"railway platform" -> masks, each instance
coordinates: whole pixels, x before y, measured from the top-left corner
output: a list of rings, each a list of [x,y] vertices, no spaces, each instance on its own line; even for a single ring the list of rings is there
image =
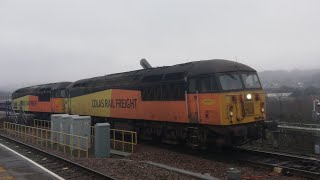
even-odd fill
[[[0,143],[0,179],[12,180],[15,179],[31,180],[36,179],[46,179],[50,180],[57,179],[64,179],[48,170],[36,163],[20,154]]]

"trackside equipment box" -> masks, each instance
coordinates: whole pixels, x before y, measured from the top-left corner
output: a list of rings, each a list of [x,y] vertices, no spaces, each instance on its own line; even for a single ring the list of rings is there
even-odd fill
[[[108,123],[99,123],[95,124],[95,136],[94,151],[95,157],[110,157],[110,124]]]
[[[58,142],[60,138],[58,136],[60,135],[56,132],[61,132],[60,129],[60,123],[63,115],[64,116],[68,116],[68,114],[55,114],[51,115],[51,141],[56,142]]]
[[[64,114],[53,114],[55,115],[51,115],[51,140],[60,144],[72,145],[77,147],[80,146],[82,150],[83,149],[90,148],[91,142],[91,117],[89,116],[83,116]]]
[[[80,146],[82,149],[86,149],[87,147],[90,148],[91,140],[91,117],[89,116],[79,116],[75,117],[72,117],[72,121],[70,129],[70,133],[73,135],[75,135],[83,137],[87,137],[87,141],[83,138],[73,138],[73,142],[72,140],[73,146],[78,146],[79,140],[80,142]]]
[[[60,119],[60,126],[59,130],[61,130],[58,132],[63,132],[60,135],[59,143],[61,144],[65,144],[70,145],[70,134],[71,134],[70,130],[72,122],[72,117],[76,117],[79,115],[69,115],[65,116],[61,116]]]

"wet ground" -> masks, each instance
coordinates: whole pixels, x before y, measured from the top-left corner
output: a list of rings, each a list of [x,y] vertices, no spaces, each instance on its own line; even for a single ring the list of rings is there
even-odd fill
[[[8,149],[4,145],[0,143],[0,179],[23,179],[27,180],[42,179],[57,179],[57,177],[51,174],[45,170],[41,168],[35,164],[29,161]]]

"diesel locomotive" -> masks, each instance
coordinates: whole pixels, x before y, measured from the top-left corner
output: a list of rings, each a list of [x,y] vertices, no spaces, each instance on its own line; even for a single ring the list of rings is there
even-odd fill
[[[173,144],[184,143],[193,146],[205,147],[210,145],[219,146],[231,146],[243,144],[260,138],[264,131],[265,109],[265,93],[262,88],[257,72],[253,68],[237,62],[226,60],[201,60],[177,65],[143,69],[134,71],[126,72],[79,80],[75,82],[65,82],[42,85],[19,89],[12,94],[13,106],[17,110],[22,108],[25,112],[37,114],[41,116],[47,116],[53,113],[65,113],[92,116],[93,123],[100,122],[109,122],[112,128],[133,130],[138,132],[139,138],[160,141]]]

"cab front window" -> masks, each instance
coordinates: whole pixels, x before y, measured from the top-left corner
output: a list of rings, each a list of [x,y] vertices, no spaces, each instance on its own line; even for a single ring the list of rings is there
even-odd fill
[[[221,85],[222,90],[227,91],[234,90],[238,90],[243,89],[243,88],[240,77],[237,73],[226,73],[219,76],[219,81]]]
[[[260,82],[256,73],[242,73],[241,76],[243,80],[245,87],[245,88],[250,89],[256,89],[261,88],[261,86]]]

